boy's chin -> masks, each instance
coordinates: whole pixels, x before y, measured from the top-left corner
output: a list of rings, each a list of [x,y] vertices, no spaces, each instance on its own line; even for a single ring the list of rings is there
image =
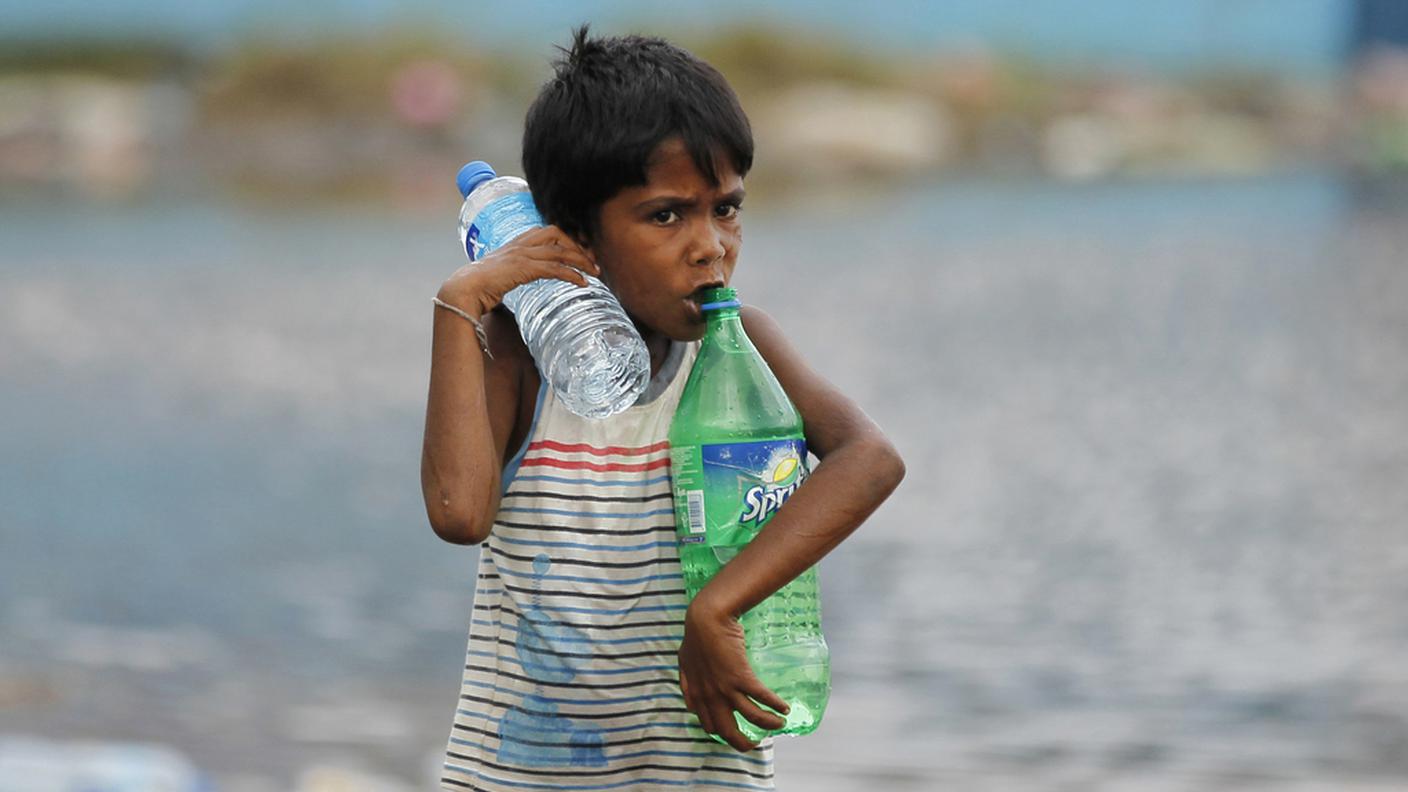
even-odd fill
[[[684,342],[692,342],[701,340],[704,336],[707,328],[706,322],[702,318],[697,322],[692,322],[684,326],[678,335],[670,335],[674,340]]]
[[[671,317],[674,321],[670,322],[668,327],[660,326],[656,332],[678,342],[692,342],[702,339],[707,329],[707,323],[702,313],[696,308],[692,311],[686,311],[683,317]]]
[[[638,319],[634,320],[638,330],[645,336],[652,335],[665,337],[678,342],[690,342],[702,340],[708,326],[701,315],[696,321],[692,321],[693,317],[667,327],[649,325]]]
[[[660,331],[660,334],[676,342],[692,342],[701,340],[705,333],[705,326],[701,324],[697,327],[689,327],[667,331]]]

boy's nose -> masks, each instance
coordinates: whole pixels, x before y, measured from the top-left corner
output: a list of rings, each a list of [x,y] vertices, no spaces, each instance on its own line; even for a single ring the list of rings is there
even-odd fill
[[[711,264],[723,258],[726,252],[722,234],[715,228],[713,223],[706,223],[702,229],[696,236],[695,245],[691,261],[696,264],[701,265]]]

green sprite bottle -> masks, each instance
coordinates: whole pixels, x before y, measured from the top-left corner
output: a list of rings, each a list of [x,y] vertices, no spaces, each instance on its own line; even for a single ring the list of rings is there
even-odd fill
[[[691,601],[717,571],[759,532],[807,476],[807,453],[802,418],[744,331],[734,288],[718,288],[707,291],[703,307],[708,327],[669,430],[676,525],[686,591]],[[808,734],[817,728],[827,704],[830,690],[829,652],[821,631],[817,576],[814,566],[741,617],[750,665],[763,683],[790,704],[784,728],[766,732],[735,713],[740,730],[754,742],[769,734]]]

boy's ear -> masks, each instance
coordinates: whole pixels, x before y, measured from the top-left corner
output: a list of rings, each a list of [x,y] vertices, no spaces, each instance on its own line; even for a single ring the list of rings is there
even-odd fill
[[[594,246],[594,234],[590,233],[588,229],[583,228],[576,231],[572,234],[572,238],[580,245],[588,251],[595,253]],[[598,217],[596,222],[600,222]]]

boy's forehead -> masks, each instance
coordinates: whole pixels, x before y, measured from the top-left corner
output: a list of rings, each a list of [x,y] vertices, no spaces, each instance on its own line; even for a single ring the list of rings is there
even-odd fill
[[[715,171],[719,181],[718,185],[711,184],[707,178],[699,169],[683,140],[678,137],[671,137],[658,144],[647,160],[646,167],[647,182],[635,189],[651,192],[662,191],[696,190],[715,188],[727,192],[742,186],[742,179],[736,172],[729,157],[720,152],[716,153],[714,160]]]
[[[646,163],[648,170],[674,162],[681,158],[691,159],[688,148],[680,136],[672,136],[663,140],[651,151]]]

